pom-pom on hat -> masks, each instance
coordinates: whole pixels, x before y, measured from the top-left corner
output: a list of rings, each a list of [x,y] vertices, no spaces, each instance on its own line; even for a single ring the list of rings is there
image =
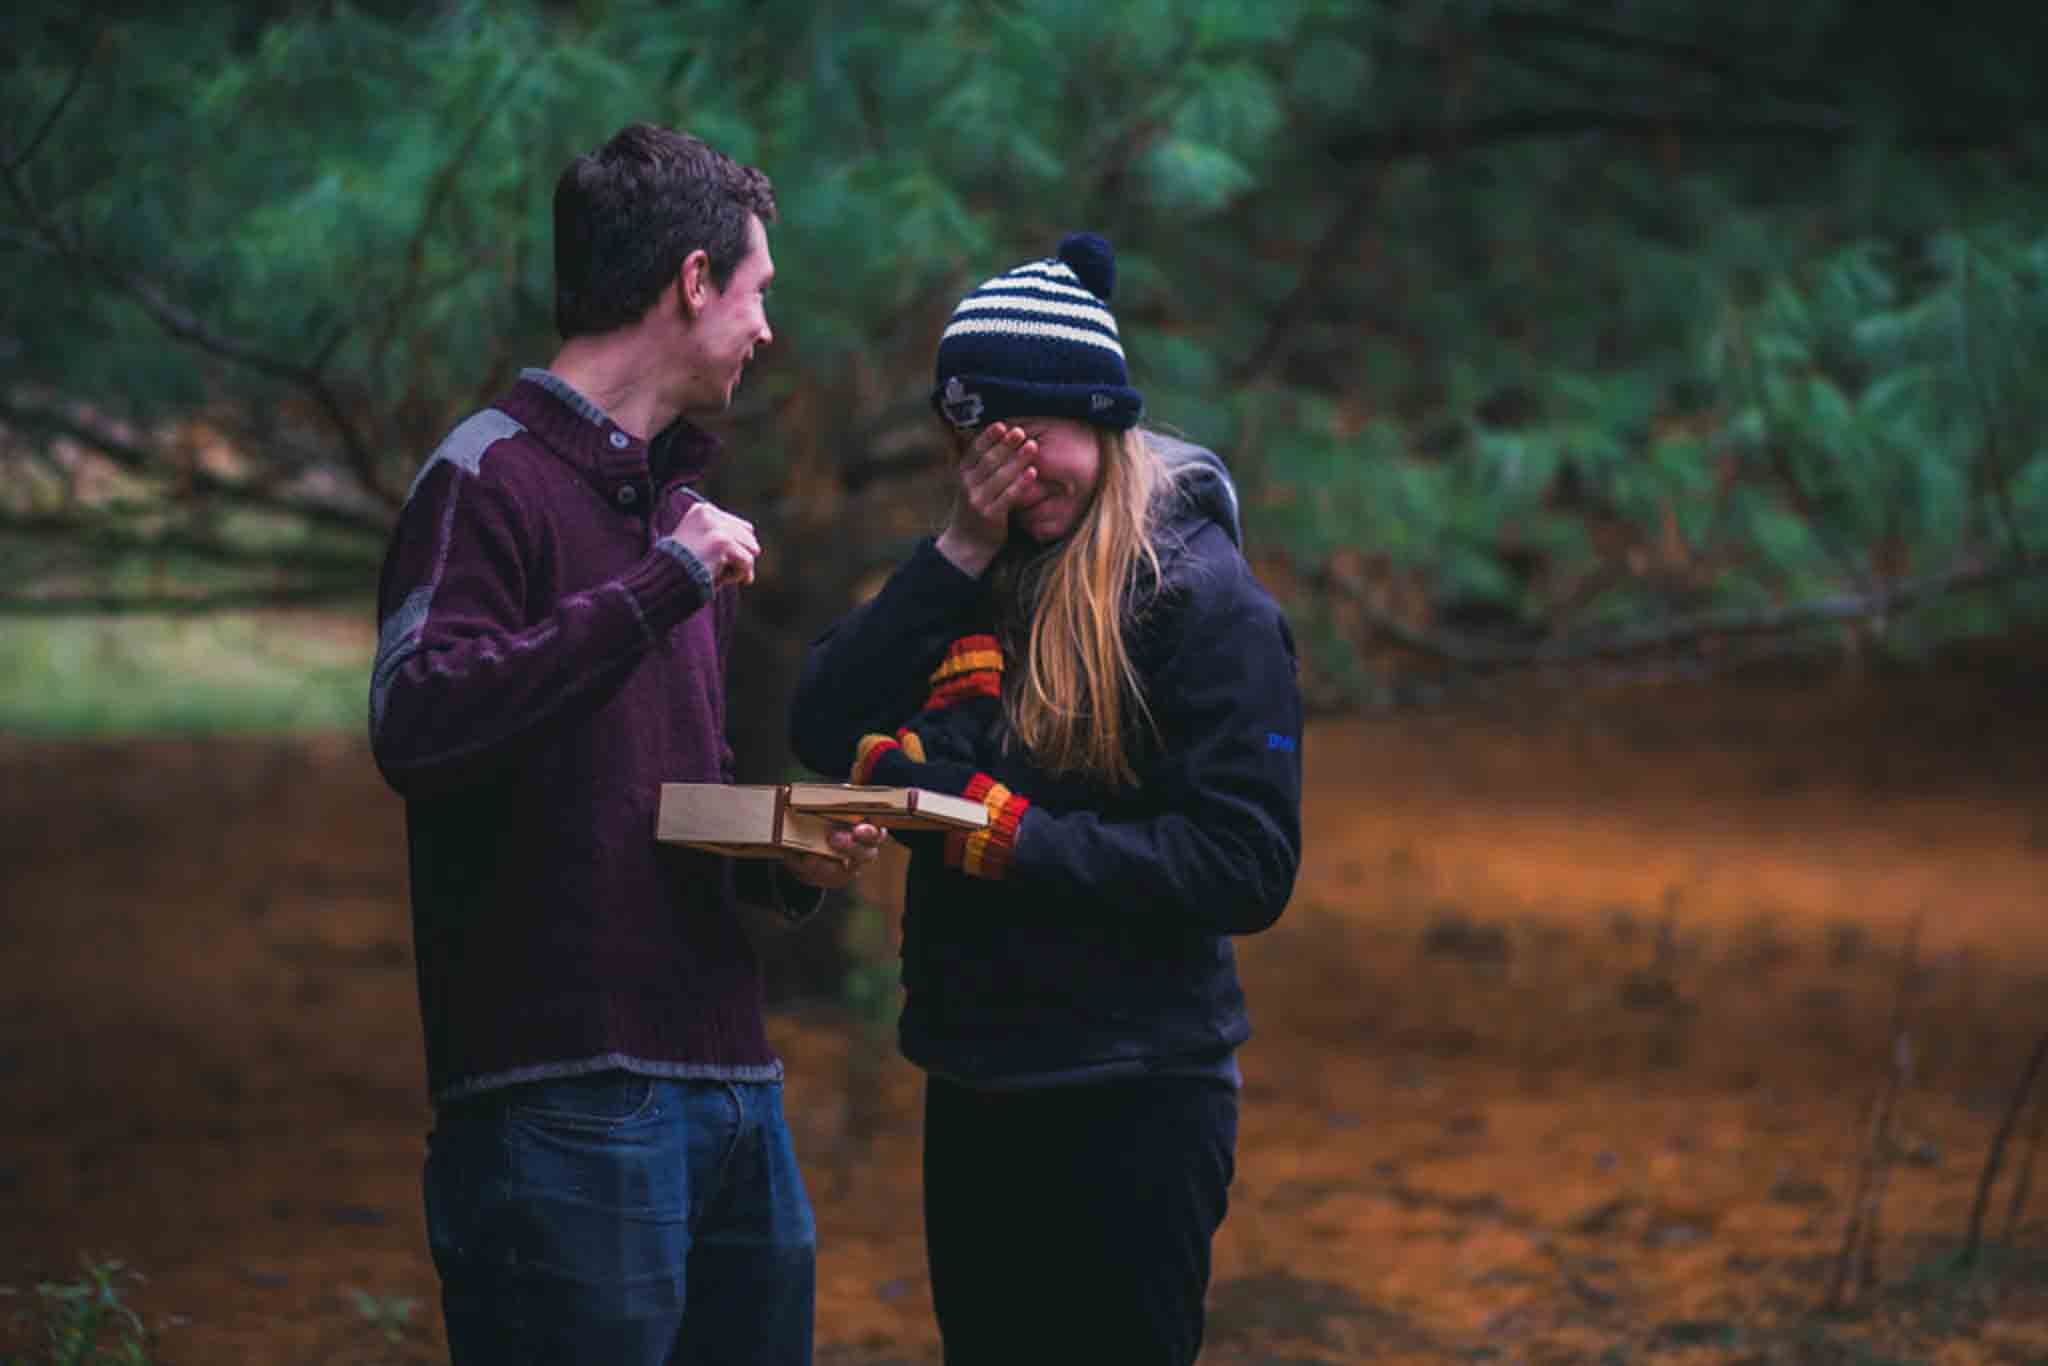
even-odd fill
[[[1055,256],[1029,262],[988,280],[967,295],[956,308],[939,342],[932,404],[953,426],[967,431],[994,421],[1034,416],[1069,417],[1119,431],[1136,425],[1144,408],[1141,394],[1130,386],[1116,320],[1108,307],[1115,281],[1114,251],[1104,237],[1083,231],[1063,238]]]

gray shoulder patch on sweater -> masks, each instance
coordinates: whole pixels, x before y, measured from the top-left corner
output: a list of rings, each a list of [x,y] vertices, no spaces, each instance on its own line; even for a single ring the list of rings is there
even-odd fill
[[[498,441],[525,431],[523,425],[501,410],[486,408],[468,417],[448,434],[422,467],[408,491],[408,502],[436,463],[451,462],[473,476],[479,472],[485,452]]]
[[[415,590],[381,626],[372,676],[370,703],[372,735],[380,729],[388,696],[399,669],[417,650],[422,630],[431,602],[433,590],[429,587]]]
[[[1146,431],[1146,440],[1164,463],[1176,470],[1184,506],[1215,521],[1224,528],[1233,543],[1242,547],[1242,534],[1238,498],[1233,481],[1221,458],[1208,449],[1153,431]]]

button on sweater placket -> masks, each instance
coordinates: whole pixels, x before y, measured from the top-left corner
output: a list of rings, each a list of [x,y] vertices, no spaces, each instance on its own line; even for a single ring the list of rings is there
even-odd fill
[[[629,453],[633,445],[632,437],[623,430],[614,427],[605,434],[605,441],[611,453],[601,454],[598,463],[599,476],[609,481],[609,492],[614,505],[623,515],[636,516],[641,514],[646,494],[644,465]]]

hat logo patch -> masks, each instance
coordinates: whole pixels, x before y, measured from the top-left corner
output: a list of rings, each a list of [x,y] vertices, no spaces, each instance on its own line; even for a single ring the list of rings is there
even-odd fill
[[[946,418],[957,428],[966,429],[978,425],[985,406],[983,398],[978,394],[967,391],[960,378],[956,376],[949,379],[944,387],[940,407]]]

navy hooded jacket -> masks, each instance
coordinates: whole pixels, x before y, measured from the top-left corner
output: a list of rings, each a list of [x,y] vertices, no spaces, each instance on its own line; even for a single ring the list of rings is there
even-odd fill
[[[1133,743],[1137,787],[1113,791],[1090,780],[1047,775],[1017,745],[981,747],[980,768],[1029,800],[1003,880],[983,880],[947,867],[936,851],[914,840],[904,924],[902,1050],[917,1065],[972,1085],[1020,1079],[1137,1075],[1227,1056],[1251,1032],[1230,938],[1270,927],[1289,900],[1300,858],[1301,712],[1293,640],[1281,610],[1253,577],[1240,551],[1235,493],[1221,461],[1209,451],[1148,432],[1153,449],[1181,468],[1180,498],[1159,540],[1162,588],[1131,629],[1130,646],[1158,732]],[[791,731],[799,759],[835,779],[849,774],[860,737],[913,721],[948,645],[991,621],[986,581],[961,572],[927,539],[872,599],[812,643],[793,702]]]

